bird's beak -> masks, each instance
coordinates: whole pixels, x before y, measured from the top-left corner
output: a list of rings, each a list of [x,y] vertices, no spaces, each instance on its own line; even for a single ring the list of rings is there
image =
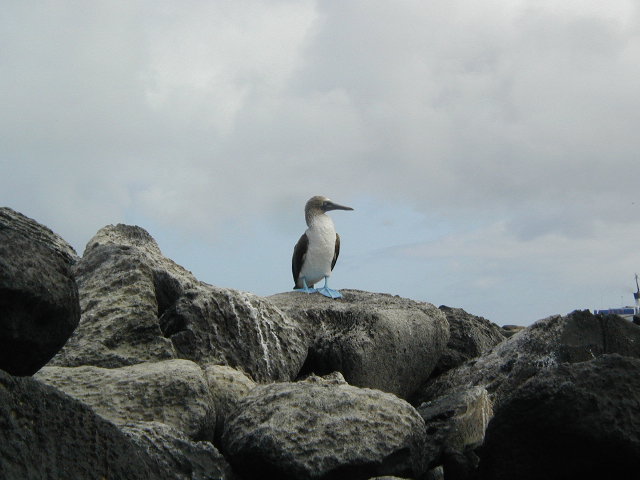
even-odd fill
[[[323,205],[323,209],[324,211],[337,210],[353,210],[353,208],[346,206],[340,205],[330,201],[326,201]]]

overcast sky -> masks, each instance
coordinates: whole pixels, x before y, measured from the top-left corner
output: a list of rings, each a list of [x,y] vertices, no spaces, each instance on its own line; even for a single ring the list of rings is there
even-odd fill
[[[496,322],[526,325],[552,314],[632,303],[633,274],[640,271],[640,8],[637,0],[590,0],[241,1],[3,1],[0,15],[0,201],[58,232],[81,254],[90,238],[105,224],[130,223],[147,228],[165,254],[208,283],[268,295],[292,288],[290,261],[293,246],[305,228],[303,206],[311,195],[323,194],[356,210],[331,213],[342,238],[342,252],[332,278],[333,288],[358,288],[463,308]]]

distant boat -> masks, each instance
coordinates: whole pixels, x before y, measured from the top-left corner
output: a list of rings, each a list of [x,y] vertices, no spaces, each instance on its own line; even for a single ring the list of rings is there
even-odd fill
[[[635,305],[616,308],[594,310],[594,314],[612,314],[620,316],[628,320],[633,321],[635,317],[640,319],[640,286],[638,283],[638,274],[636,274],[635,277],[636,286],[637,290],[633,293],[635,301]]]

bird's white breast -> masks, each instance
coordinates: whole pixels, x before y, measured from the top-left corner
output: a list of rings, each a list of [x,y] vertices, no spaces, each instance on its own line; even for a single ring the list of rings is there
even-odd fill
[[[329,216],[325,215],[318,215],[313,219],[310,227],[305,231],[308,238],[308,247],[303,265],[299,277],[305,277],[309,285],[316,283],[325,277],[331,275],[331,265],[335,251],[336,232],[333,222]]]

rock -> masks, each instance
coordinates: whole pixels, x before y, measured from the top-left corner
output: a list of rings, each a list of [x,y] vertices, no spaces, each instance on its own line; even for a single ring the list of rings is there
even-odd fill
[[[107,369],[93,366],[73,367],[45,367],[38,373],[36,378],[61,390],[73,397],[91,406],[96,413],[117,424],[122,425],[132,422],[155,421],[165,423],[182,431],[193,438],[198,437],[203,429],[214,430],[215,416],[211,406],[208,385],[202,370],[197,364],[186,360],[169,360],[164,362],[148,363],[112,369]]]
[[[30,378],[13,377],[0,370],[0,479],[97,479],[102,478],[128,480],[173,479],[156,465],[155,460],[137,446],[113,424],[97,415],[87,406],[55,389]]]
[[[393,395],[375,390],[358,388],[345,383],[341,376],[324,379],[312,376],[302,382],[259,385],[241,400],[239,408],[227,421],[221,445],[232,465],[247,478],[326,479],[366,479],[378,475],[417,477],[426,472],[422,456],[425,432],[423,420],[409,404]]]
[[[167,425],[157,422],[144,422],[140,423],[124,425],[123,430],[139,448],[155,459],[160,468],[174,480],[208,480],[212,479],[225,480],[235,478],[230,466],[222,455],[209,441],[193,441],[181,432]]]
[[[442,465],[428,471],[425,477],[425,480],[444,480],[444,473]]]
[[[451,450],[445,449],[443,456],[443,472],[445,480],[476,480],[479,460],[473,449],[468,449],[463,452],[456,450]]]
[[[460,308],[453,308],[445,306],[438,307],[446,316],[449,326],[450,336],[447,346],[434,371],[433,376],[439,375],[450,369],[458,366],[468,360],[479,356],[501,342],[506,338],[499,326],[482,317],[472,315]]]
[[[520,385],[539,371],[554,367],[563,362],[579,362],[592,359],[605,353],[619,353],[627,356],[640,357],[640,327],[617,316],[596,316],[587,311],[577,311],[565,316],[554,316],[537,322],[501,343],[482,356],[471,360],[431,381],[415,396],[420,402],[434,399],[458,388],[472,385],[486,388],[495,407]]]
[[[418,408],[418,412],[425,421],[427,436],[425,455],[429,462],[429,468],[444,464],[445,456],[449,459],[470,449],[480,446],[484,439],[485,430],[489,421],[493,414],[492,407],[487,391],[481,387],[471,387],[456,391],[423,404]],[[450,476],[445,467],[445,475]]]
[[[218,363],[241,369],[258,382],[291,380],[297,376],[307,354],[307,345],[304,333],[300,326],[268,301],[252,294],[208,286],[186,292],[175,304],[160,317],[160,324],[165,335],[170,338],[179,356],[193,360],[201,364]]]
[[[228,366],[216,365],[209,365],[205,367],[205,373],[211,394],[213,408],[216,413],[216,420],[215,431],[212,437],[217,442],[222,434],[226,420],[237,408],[240,400],[250,392],[256,386],[255,382],[239,371]]]
[[[268,298],[279,308],[306,327],[310,348],[302,373],[325,374],[339,370],[351,385],[379,389],[406,398],[412,393],[429,377],[442,353],[449,338],[449,328],[444,314],[433,305],[389,295],[372,293],[355,290],[342,290],[342,300],[333,300],[320,295],[292,292],[275,295]]]
[[[407,480],[405,479],[400,478],[402,477],[391,476],[379,476],[375,477],[372,477],[368,480]]]
[[[290,380],[296,376],[306,356],[307,348],[300,327],[267,301],[251,294],[228,289],[217,288],[199,281],[189,272],[162,255],[154,239],[142,228],[124,225],[109,226],[100,230],[88,244],[83,257],[76,267],[83,317],[76,333],[53,363],[60,366],[94,365],[111,368],[151,361],[184,358],[203,364],[218,363],[240,368],[258,381]]]
[[[591,479],[614,478],[634,478],[640,468],[640,360],[616,355],[605,355],[589,361],[562,365],[537,374],[525,383],[497,409],[487,429],[485,444],[481,450],[480,478],[490,480],[515,479],[523,480],[536,479],[556,480],[570,478]]]
[[[78,325],[80,313],[77,289],[72,272],[72,266],[77,258],[74,249],[60,237],[44,226],[29,218],[3,206],[0,210],[0,315],[0,368],[14,375],[32,375],[50,360],[62,347]]]
[[[105,227],[98,232],[88,244],[82,258],[74,268],[78,284],[82,314],[80,325],[65,347],[53,361],[53,365],[68,366],[93,365],[108,368],[112,368],[150,361],[166,360],[177,357],[171,341],[163,336],[158,323],[159,302],[156,294],[153,270],[151,266],[152,261],[161,257],[160,249],[150,235],[141,228],[122,225]],[[174,263],[171,268],[178,274],[184,273]]]

